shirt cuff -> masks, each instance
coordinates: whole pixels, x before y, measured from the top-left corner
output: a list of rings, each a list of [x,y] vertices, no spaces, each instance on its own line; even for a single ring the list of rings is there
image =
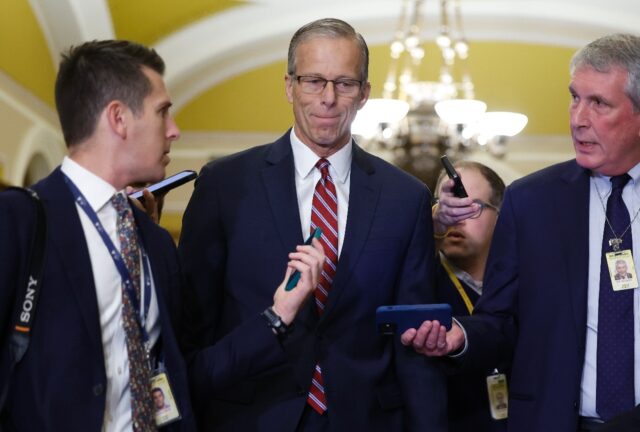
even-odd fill
[[[458,358],[462,356],[467,352],[468,348],[468,342],[466,330],[456,318],[452,318],[452,319],[461,329],[463,333],[464,337],[464,345],[461,350],[459,350],[449,355],[448,356],[448,357],[453,358]]]

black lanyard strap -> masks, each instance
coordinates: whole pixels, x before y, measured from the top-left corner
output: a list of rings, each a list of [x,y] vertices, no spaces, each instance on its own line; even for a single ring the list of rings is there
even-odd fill
[[[9,341],[10,364],[8,377],[0,393],[0,412],[1,414],[8,391],[10,378],[16,365],[20,362],[27,350],[40,292],[44,260],[46,232],[46,218],[44,206],[38,194],[33,189],[12,187],[7,189],[21,192],[30,197],[36,207],[35,222],[35,230],[32,237],[28,265],[27,279],[22,281],[22,289],[18,291],[16,300],[15,315]]]

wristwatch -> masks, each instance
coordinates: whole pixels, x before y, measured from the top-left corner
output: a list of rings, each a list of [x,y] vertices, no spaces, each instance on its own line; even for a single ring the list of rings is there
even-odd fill
[[[280,337],[286,336],[292,329],[293,325],[288,325],[283,322],[280,316],[276,314],[272,307],[269,307],[263,311],[261,315],[263,316],[266,321],[268,326]]]

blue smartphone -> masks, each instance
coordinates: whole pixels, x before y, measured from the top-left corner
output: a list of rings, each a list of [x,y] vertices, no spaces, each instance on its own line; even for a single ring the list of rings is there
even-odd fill
[[[166,193],[170,190],[183,184],[195,179],[197,177],[197,173],[192,170],[184,170],[165,179],[157,183],[152,184],[146,188],[157,197]],[[144,202],[143,189],[142,189],[132,193],[129,196]]]
[[[291,275],[285,287],[285,291],[289,291],[293,289],[297,284],[300,278],[300,272],[296,270]],[[314,231],[308,238],[305,242],[304,245],[310,245],[313,238],[320,239],[322,232],[321,228],[316,227]]]
[[[440,303],[436,304],[397,305],[389,306],[381,306],[376,309],[376,322],[379,333],[383,335],[401,334],[410,328],[419,328],[424,321],[430,321],[437,320],[449,330],[452,324],[452,310],[450,304]]]

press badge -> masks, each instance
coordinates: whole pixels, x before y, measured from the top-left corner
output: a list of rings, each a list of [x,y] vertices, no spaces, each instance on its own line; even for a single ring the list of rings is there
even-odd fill
[[[493,419],[498,420],[506,419],[508,416],[508,392],[506,375],[502,373],[498,373],[497,368],[493,374],[489,375],[486,379],[491,415]]]
[[[623,250],[606,253],[606,259],[612,286],[614,291],[618,291],[638,288],[638,281],[633,258],[631,250]]]
[[[177,404],[176,404],[166,372],[157,369],[154,373],[151,379],[151,390],[153,401],[155,414],[154,414],[156,426],[160,427],[181,419]]]

